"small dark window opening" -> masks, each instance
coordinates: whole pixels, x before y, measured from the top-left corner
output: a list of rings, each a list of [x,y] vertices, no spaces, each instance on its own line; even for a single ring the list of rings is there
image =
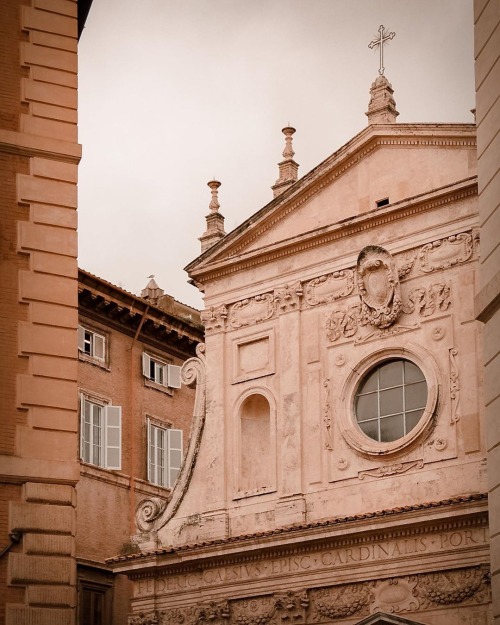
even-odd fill
[[[378,208],[385,206],[389,204],[389,199],[388,197],[377,201],[376,202],[377,209]]]

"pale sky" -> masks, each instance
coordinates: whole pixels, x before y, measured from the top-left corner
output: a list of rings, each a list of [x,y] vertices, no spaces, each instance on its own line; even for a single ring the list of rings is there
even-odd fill
[[[294,146],[300,178],[365,127],[370,85],[378,75],[379,55],[367,47],[381,24],[397,34],[384,51],[385,75],[394,87],[399,122],[473,122],[470,109],[474,107],[473,38],[472,0],[94,0],[79,46],[79,141],[84,145],[79,178],[79,266],[138,295],[152,273],[160,287],[182,302],[202,309],[202,298],[197,289],[189,284],[183,268],[201,252],[198,238],[203,233],[210,200],[209,179],[220,179],[219,199],[227,233],[272,200],[271,186],[276,181],[285,140],[280,129],[289,124],[295,127]]]

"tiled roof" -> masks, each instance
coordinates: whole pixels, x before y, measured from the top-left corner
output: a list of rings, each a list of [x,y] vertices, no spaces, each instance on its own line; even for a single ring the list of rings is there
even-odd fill
[[[205,547],[248,541],[257,538],[270,537],[275,535],[286,534],[310,529],[333,526],[362,520],[366,520],[428,509],[486,500],[487,494],[480,493],[464,496],[459,496],[435,502],[427,502],[360,514],[335,518],[303,524],[296,524],[275,529],[219,539],[210,540],[173,547],[167,547],[145,552],[110,558],[105,561],[108,563],[115,563],[175,553]]]

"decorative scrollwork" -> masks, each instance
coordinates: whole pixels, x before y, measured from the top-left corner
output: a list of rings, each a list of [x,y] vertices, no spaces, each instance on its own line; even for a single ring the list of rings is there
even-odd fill
[[[475,246],[475,239],[473,239],[473,235],[470,233],[462,233],[437,240],[422,247],[418,255],[421,270],[426,273],[441,269],[446,269],[458,264],[464,263],[472,257]]]
[[[347,269],[322,276],[309,281],[306,285],[305,292],[305,300],[309,306],[314,306],[326,303],[330,303],[348,295],[353,291],[354,285],[354,273],[352,269]]]

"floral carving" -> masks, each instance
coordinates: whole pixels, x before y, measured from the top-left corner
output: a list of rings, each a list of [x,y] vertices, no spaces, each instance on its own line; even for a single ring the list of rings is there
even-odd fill
[[[450,373],[450,388],[451,410],[451,424],[455,423],[459,420],[459,416],[457,414],[457,410],[460,398],[460,387],[459,372],[456,360],[456,358],[458,351],[452,347],[449,351]]]
[[[423,468],[424,464],[422,460],[412,461],[382,466],[372,469],[365,470],[358,472],[358,477],[361,481],[366,476],[376,477],[379,478],[404,473],[413,468],[417,468],[419,469]]]
[[[330,380],[326,379],[323,383],[325,390],[325,397],[323,411],[323,422],[325,430],[325,448],[328,450],[333,450],[332,436],[331,423],[331,415],[330,392]]]
[[[350,269],[344,270],[321,276],[310,281],[306,284],[305,293],[305,300],[309,306],[314,306],[321,304],[330,303],[336,300],[347,296],[353,291],[354,285],[354,272]]]
[[[309,605],[309,600],[306,591],[294,592],[289,590],[283,593],[277,593],[275,596],[275,606],[280,622],[285,624],[292,623],[305,623],[306,617],[306,610]]]
[[[216,307],[211,307],[201,313],[202,321],[205,327],[205,333],[208,335],[216,333],[224,330],[227,317],[227,308],[223,305]]]
[[[399,278],[392,255],[383,248],[378,246],[367,246],[359,253],[356,269],[357,284],[361,302],[361,317],[363,325],[369,324],[381,329],[388,328],[397,320],[402,308]]]
[[[160,616],[157,611],[151,613],[146,615],[144,612],[140,612],[137,617],[133,617],[129,619],[129,625],[158,625],[160,622]]]
[[[196,606],[187,606],[189,607],[176,608],[162,612],[162,616],[161,625],[194,625],[198,617],[198,611]]]
[[[443,283],[436,283],[427,288],[421,287],[415,289],[411,291],[408,297],[408,301],[403,307],[403,312],[410,314],[416,310],[420,316],[425,317],[431,316],[437,311],[443,312],[447,310],[451,304],[451,287]]]
[[[232,620],[237,625],[268,625],[273,618],[275,611],[275,606],[271,597],[264,597],[263,598],[239,601],[232,604]]]
[[[196,621],[197,624],[211,623],[214,625],[222,625],[227,622],[230,617],[230,609],[227,601],[216,602],[210,601],[210,603],[198,605],[198,615]]]
[[[375,585],[374,594],[374,604],[371,611],[382,611],[392,613],[397,613],[414,610],[419,608],[419,602],[414,593],[417,583],[417,576],[400,578],[393,578],[379,582]]]
[[[296,310],[300,307],[300,300],[303,294],[302,285],[299,281],[291,285],[287,285],[274,291],[274,301],[276,302],[279,314]]]
[[[406,252],[403,257],[404,261],[398,268],[398,276],[400,281],[403,280],[410,274],[413,267],[416,259],[416,253]]]
[[[474,597],[478,602],[482,601],[484,592],[477,592],[489,582],[489,573],[479,567],[465,569],[426,574],[419,577],[419,582],[416,593],[424,602],[428,608],[433,604],[444,605],[461,603]]]
[[[420,267],[422,271],[428,273],[440,269],[446,269],[460,263],[464,263],[472,257],[475,245],[475,241],[471,233],[462,233],[438,240],[423,246],[418,254]]]
[[[230,309],[229,318],[230,323],[233,328],[238,328],[250,325],[272,318],[275,312],[274,303],[274,295],[269,292],[264,294],[245,299],[232,305]]]
[[[346,585],[322,589],[312,592],[313,606],[313,619],[316,621],[322,621],[326,619],[337,619],[344,618],[355,615],[361,615],[368,612],[368,607],[372,599],[372,594],[369,585],[363,584],[350,584]]]

